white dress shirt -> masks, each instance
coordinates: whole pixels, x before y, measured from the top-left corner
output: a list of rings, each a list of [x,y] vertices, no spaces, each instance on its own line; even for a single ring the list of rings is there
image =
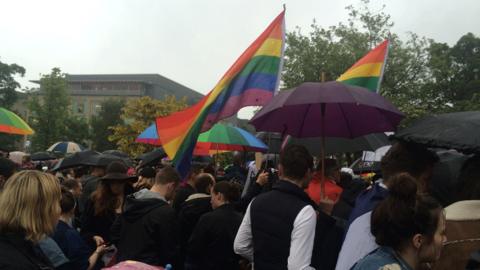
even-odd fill
[[[316,213],[312,206],[307,205],[296,216],[291,234],[291,241],[288,262],[288,270],[315,270],[310,266],[313,248],[316,223]],[[253,262],[253,246],[250,211],[251,203],[250,203],[237,233],[234,243],[234,252],[252,262]]]

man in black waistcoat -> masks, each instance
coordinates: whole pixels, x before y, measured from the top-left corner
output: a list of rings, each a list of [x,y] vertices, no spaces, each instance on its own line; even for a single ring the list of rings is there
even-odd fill
[[[249,205],[238,232],[234,244],[234,251],[252,262],[255,270],[284,269],[299,270],[314,269],[310,267],[316,226],[316,213],[314,209],[314,204],[304,191],[312,177],[313,159],[305,147],[297,145],[288,145],[280,155],[279,175],[280,179],[273,187],[271,191],[258,196]]]

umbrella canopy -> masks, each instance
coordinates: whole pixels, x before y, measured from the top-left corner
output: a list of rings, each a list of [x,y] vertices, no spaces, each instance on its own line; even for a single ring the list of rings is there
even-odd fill
[[[216,124],[210,130],[200,134],[194,149],[194,155],[208,155],[230,151],[248,151],[265,152],[268,148],[264,143],[253,135],[246,131],[237,127],[221,124]],[[154,123],[146,129],[137,137],[136,142],[157,145],[161,145],[156,129],[156,124]]]
[[[38,161],[53,160],[58,158],[52,153],[48,152],[43,151],[45,152],[37,152],[32,154],[31,156],[31,160],[34,161]]]
[[[12,151],[14,152],[9,152],[9,159],[16,163],[17,164],[22,164],[22,160],[25,155],[27,155],[28,154],[20,151]]]
[[[311,137],[330,137],[355,138],[364,135],[389,131],[394,131],[404,115],[387,100],[381,96],[364,88],[348,85],[338,82],[327,82],[325,83],[304,83],[294,89],[282,91],[277,95],[252,118],[250,122],[258,131],[268,131],[291,135],[298,138]]]
[[[216,150],[247,151],[264,152],[269,148],[261,140],[257,138],[253,135],[246,131],[240,128],[228,125],[222,124],[215,124],[211,129],[199,135],[198,139],[197,141],[201,143],[211,143],[210,150]]]
[[[47,151],[52,152],[57,152],[65,154],[76,153],[74,152],[79,152],[85,149],[84,147],[77,143],[73,142],[57,142],[48,148]]]
[[[167,156],[164,150],[160,147],[150,152],[144,154],[138,157],[139,160],[141,160],[141,166],[154,165],[160,161],[163,158],[167,157]]]
[[[385,133],[374,133],[358,137],[354,139],[329,137],[325,138],[325,154],[345,153],[363,151],[374,151],[380,147],[390,144],[388,137]],[[305,146],[311,154],[317,156],[321,155],[321,137],[303,138],[294,138],[292,137],[289,143],[297,144]],[[273,153],[279,153],[281,150],[282,141],[281,134],[277,133],[271,133],[261,132],[256,136],[264,141],[265,141],[269,148],[269,151]]]
[[[396,133],[394,137],[404,141],[417,143],[429,147],[433,147],[449,149],[454,149],[467,154],[474,153],[480,153],[480,111],[469,111],[465,112],[461,112],[433,115],[424,117],[415,121],[409,126]]]
[[[130,158],[128,154],[122,151],[118,150],[107,150],[103,152],[102,153],[102,154],[106,154],[115,156],[123,158],[128,159]]]
[[[52,170],[54,171],[61,170],[78,166],[89,165],[94,165],[96,160],[96,157],[100,155],[98,152],[90,150],[85,150],[83,151],[77,152],[62,159],[58,162]]]
[[[152,125],[151,125],[146,129],[137,137],[135,141],[140,143],[144,143],[148,144],[157,145],[159,144],[158,139],[158,135],[156,125],[154,122]]]
[[[22,119],[19,116],[12,112],[4,108],[0,108],[0,133],[4,133],[24,135],[30,135],[34,133],[33,129]]]

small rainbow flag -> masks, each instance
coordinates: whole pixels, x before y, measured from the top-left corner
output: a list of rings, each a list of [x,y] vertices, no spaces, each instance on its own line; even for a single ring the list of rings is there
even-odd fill
[[[217,121],[233,115],[246,106],[261,106],[267,103],[272,97],[279,84],[285,41],[284,10],[274,20],[268,27],[247,49],[235,62],[210,92],[196,104],[184,110],[163,118],[156,118],[158,136],[164,149],[182,176],[185,176],[189,169],[192,155],[199,133],[209,130]]]
[[[387,56],[388,52],[389,41],[386,40],[372,50],[357,62],[338,78],[337,80],[347,84],[364,87],[374,92],[378,93],[385,66]]]

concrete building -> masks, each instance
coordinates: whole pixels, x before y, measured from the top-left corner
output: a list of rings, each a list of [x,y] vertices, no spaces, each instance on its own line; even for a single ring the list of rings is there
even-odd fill
[[[187,87],[158,74],[67,74],[68,89],[71,99],[71,107],[73,114],[89,119],[100,111],[102,101],[114,98],[121,98],[126,100],[148,96],[155,99],[162,99],[166,95],[173,95],[179,99],[186,97],[188,104],[193,104],[200,100],[203,95]],[[39,79],[31,82],[39,83]]]

